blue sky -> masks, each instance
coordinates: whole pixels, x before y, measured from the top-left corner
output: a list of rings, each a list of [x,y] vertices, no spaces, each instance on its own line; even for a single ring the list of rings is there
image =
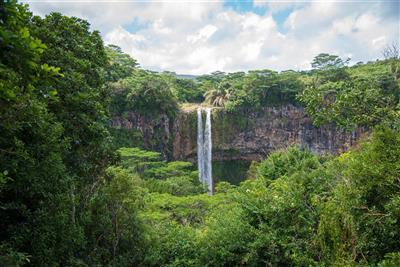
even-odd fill
[[[399,40],[400,31],[399,20],[400,9],[398,1],[361,1],[357,0],[347,1],[342,0],[328,1],[265,1],[261,0],[241,1],[236,0],[222,1],[215,0],[201,1],[168,0],[140,1],[119,0],[97,1],[86,0],[82,2],[67,0],[33,0],[28,2],[33,13],[43,16],[53,11],[57,11],[67,15],[80,17],[88,20],[93,28],[100,31],[106,43],[115,44],[140,62],[141,67],[159,71],[167,70],[185,74],[203,74],[218,70],[229,72],[256,69],[284,70],[289,69],[300,70],[309,68],[313,57],[322,52],[336,54],[342,57],[351,57],[353,62],[376,60],[381,57],[382,48]]]
[[[228,1],[224,1],[224,2],[223,6],[228,9],[231,9],[239,13],[243,13],[252,12],[259,15],[263,15],[267,12],[267,8],[264,6],[260,6],[254,5],[253,1],[251,0],[241,0],[243,1],[237,0],[230,0]]]

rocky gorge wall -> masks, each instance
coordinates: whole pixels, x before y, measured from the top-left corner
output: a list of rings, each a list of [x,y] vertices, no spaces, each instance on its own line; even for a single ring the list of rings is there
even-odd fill
[[[160,152],[164,159],[172,159],[172,144],[173,136],[172,132],[174,121],[165,114],[161,114],[157,117],[147,117],[134,112],[127,112],[122,116],[117,116],[111,119],[111,123],[112,133],[116,139],[116,143],[120,146],[133,147],[141,147],[146,149]]]
[[[247,114],[231,114],[222,109],[212,109],[212,118],[213,159],[218,161],[227,160],[260,160],[272,151],[294,145],[305,147],[318,154],[338,154],[347,150],[357,141],[363,133],[361,129],[351,132],[346,132],[331,125],[319,127],[314,126],[302,107],[298,107],[291,105],[276,107],[268,107],[256,112],[251,112]],[[182,110],[174,120],[162,115],[156,120],[147,120],[132,114],[125,118],[114,118],[112,122],[113,127],[135,130],[140,131],[143,137],[145,148],[159,151],[167,158],[175,160],[185,160],[196,161],[197,151],[197,116],[195,108],[188,110]]]

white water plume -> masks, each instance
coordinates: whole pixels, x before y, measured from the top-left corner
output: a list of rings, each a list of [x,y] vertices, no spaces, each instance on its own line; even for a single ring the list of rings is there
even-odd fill
[[[212,164],[212,147],[211,124],[211,109],[206,107],[205,111],[206,115],[205,129],[203,129],[202,113],[202,109],[199,108],[197,111],[198,126],[197,137],[197,143],[198,163],[199,179],[202,184],[207,184],[208,188],[209,195],[212,195],[213,191]]]

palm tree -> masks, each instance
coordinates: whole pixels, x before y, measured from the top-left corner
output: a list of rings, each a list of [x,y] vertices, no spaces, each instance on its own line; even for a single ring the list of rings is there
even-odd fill
[[[231,96],[231,84],[227,82],[221,82],[215,87],[208,89],[205,94],[205,98],[206,102],[216,107],[224,107],[226,103],[227,102],[228,102]]]

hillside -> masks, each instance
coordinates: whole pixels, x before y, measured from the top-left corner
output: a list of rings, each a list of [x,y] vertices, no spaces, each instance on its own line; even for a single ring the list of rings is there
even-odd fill
[[[277,71],[266,69],[229,73],[220,71],[197,76],[153,72],[139,67],[139,62],[115,45],[104,45],[105,41],[118,34],[102,36],[86,20],[53,12],[42,17],[34,16],[28,6],[12,1],[1,1],[0,9],[0,266],[226,266],[400,266],[400,57],[395,44],[382,51],[386,58],[363,64],[349,65],[349,60],[333,54],[321,53],[312,58],[311,71]],[[160,36],[176,34],[157,19],[139,29],[142,20],[128,25],[134,33],[125,32],[122,27],[117,27],[123,43],[142,43],[152,36],[148,31],[156,29]],[[220,29],[209,25],[197,35],[185,37],[188,42],[204,42]],[[101,17],[111,18],[106,6],[119,5],[118,21],[129,15],[121,3],[101,4]],[[242,20],[249,12],[236,15],[233,9],[218,18]],[[267,16],[263,30],[276,30],[272,15]],[[244,25],[249,32],[258,26],[256,14]],[[153,15],[141,1],[140,14]],[[167,61],[172,52],[160,48]],[[99,12],[97,5],[91,5],[90,14]],[[175,19],[176,30],[185,23]],[[160,50],[151,47],[148,57]],[[66,3],[71,12],[79,8]],[[46,1],[45,7],[55,7]],[[369,43],[379,43],[382,38]]]

